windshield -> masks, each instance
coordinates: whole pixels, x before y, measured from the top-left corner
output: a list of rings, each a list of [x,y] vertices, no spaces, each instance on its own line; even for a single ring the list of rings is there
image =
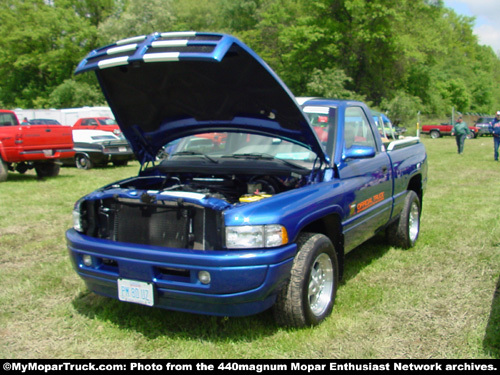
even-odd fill
[[[316,158],[316,154],[307,148],[279,138],[246,133],[217,132],[219,133],[204,133],[182,138],[166,145],[165,152],[172,158],[184,155],[202,155],[214,158],[227,158],[231,157],[236,158],[240,157],[245,158],[272,158],[310,163],[314,162]]]
[[[336,129],[335,124],[335,120],[337,109],[336,107],[322,106],[304,106],[303,111],[307,116],[319,140],[322,147],[327,155],[331,155],[333,151]]]
[[[116,121],[114,119],[108,118],[104,118],[106,119],[98,119],[99,123],[102,125],[117,125]]]

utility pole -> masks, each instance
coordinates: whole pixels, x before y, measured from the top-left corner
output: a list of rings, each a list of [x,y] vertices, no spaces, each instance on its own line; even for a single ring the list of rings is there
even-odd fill
[[[417,129],[416,136],[419,137],[420,137],[420,113],[422,112],[418,111],[417,114]]]

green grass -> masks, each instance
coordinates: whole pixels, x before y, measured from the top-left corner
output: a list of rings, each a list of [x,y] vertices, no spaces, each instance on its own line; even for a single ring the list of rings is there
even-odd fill
[[[65,244],[64,231],[72,225],[71,214],[73,203],[83,195],[110,182],[137,174],[138,163],[119,168],[111,167],[86,171],[62,167],[59,177],[40,181],[32,171],[22,175],[11,173],[8,181],[0,185],[0,358],[358,358],[500,358],[500,203],[499,194],[500,164],[493,161],[492,138],[483,138],[467,141],[464,155],[457,156],[453,138],[433,139],[424,138],[429,157],[429,184],[425,195],[420,238],[415,248],[407,251],[387,246],[380,235],[347,255],[345,277],[338,291],[336,305],[331,316],[320,326],[303,329],[276,328],[270,312],[243,318],[219,318],[175,312],[123,303],[90,293],[71,267]]]

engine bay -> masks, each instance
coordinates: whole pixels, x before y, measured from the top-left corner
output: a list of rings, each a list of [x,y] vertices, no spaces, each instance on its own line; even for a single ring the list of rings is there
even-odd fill
[[[194,192],[204,194],[208,196],[224,200],[230,204],[251,202],[266,198],[300,186],[301,178],[264,175],[245,176],[231,175],[227,176],[223,175],[212,175],[208,176],[204,175],[190,176],[175,175],[167,177],[166,184],[168,186],[161,190],[165,192],[172,191],[177,191]]]
[[[262,173],[251,173],[240,164],[240,173],[227,173],[236,166],[220,166],[213,168],[212,173],[201,173],[195,162],[183,161],[184,167],[178,164],[168,173],[164,163],[161,168],[152,168],[138,176],[109,185],[91,198],[81,203],[79,210],[83,232],[89,236],[116,241],[161,246],[207,250],[221,248],[222,211],[236,205],[250,204],[308,184],[311,172],[304,169],[301,174],[282,167],[275,168],[279,163],[266,170],[264,163],[252,162],[252,169],[258,168]],[[185,172],[178,172],[177,167],[181,167]],[[211,203],[200,203],[207,198]]]
[[[145,169],[138,178],[132,178],[113,185],[113,188],[133,189],[153,191],[160,193],[177,192],[195,193],[202,194],[208,197],[220,199],[232,205],[242,203],[249,203],[307,185],[313,176],[310,169],[297,165],[291,165],[275,159],[268,160],[242,159],[220,159],[216,162],[198,157],[185,157],[166,160],[154,167]]]

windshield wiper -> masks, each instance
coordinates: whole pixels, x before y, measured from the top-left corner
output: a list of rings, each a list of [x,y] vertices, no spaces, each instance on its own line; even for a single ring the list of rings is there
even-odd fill
[[[215,159],[205,154],[199,152],[189,151],[180,151],[172,154],[172,156],[183,155],[191,155],[202,156],[213,163],[218,163],[218,160]]]
[[[273,155],[265,153],[235,153],[231,155],[226,155],[222,157],[226,157],[243,158],[256,159],[269,159],[271,160],[275,158]]]

